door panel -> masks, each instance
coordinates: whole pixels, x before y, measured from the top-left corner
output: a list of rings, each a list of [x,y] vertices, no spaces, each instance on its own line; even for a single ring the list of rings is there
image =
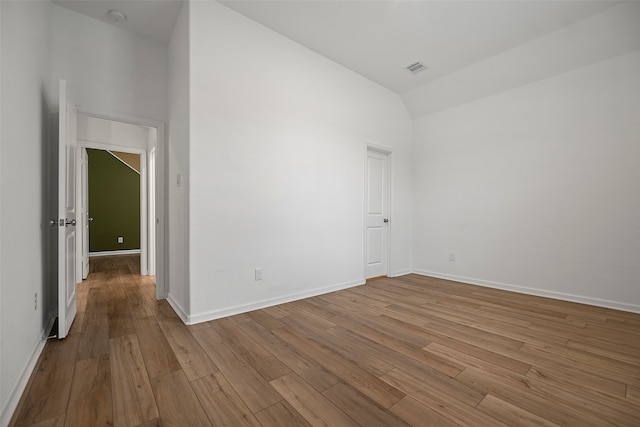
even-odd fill
[[[369,244],[368,251],[368,264],[371,265],[379,264],[383,262],[383,227],[369,227],[367,231],[368,233],[368,240]]]
[[[365,225],[365,278],[387,275],[388,240],[388,154],[372,150],[367,150],[365,193],[366,200]]]
[[[60,80],[58,155],[58,302],[58,339],[66,337],[76,314],[76,233],[75,165],[76,147],[76,109],[64,80]]]
[[[384,168],[384,160],[377,157],[368,156],[368,161],[368,190],[367,194],[368,198],[368,214],[373,215],[382,215],[384,212],[383,194]]]

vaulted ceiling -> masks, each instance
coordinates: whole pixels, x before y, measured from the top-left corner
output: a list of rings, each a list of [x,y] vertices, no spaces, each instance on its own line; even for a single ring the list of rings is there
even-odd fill
[[[364,76],[396,92],[401,94],[512,48],[599,13],[619,3],[614,1],[545,1],[509,0],[503,1],[413,0],[334,1],[326,0],[275,1],[271,0],[250,1],[244,0],[230,0],[222,3],[249,18]],[[127,17],[126,22],[113,24],[166,43],[169,38],[181,5],[181,0],[54,0],[56,4],[109,23],[108,10],[113,9],[122,11]],[[415,74],[408,73],[405,67],[416,62],[422,62],[427,68]]]

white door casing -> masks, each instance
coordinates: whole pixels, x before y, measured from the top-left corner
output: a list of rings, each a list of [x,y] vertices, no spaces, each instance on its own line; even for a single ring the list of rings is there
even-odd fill
[[[82,147],[80,151],[80,163],[81,183],[80,188],[81,194],[78,214],[81,222],[79,226],[81,230],[82,246],[81,276],[83,280],[87,278],[89,273],[89,239],[90,221],[91,221],[88,203],[88,154],[85,147]]]
[[[380,151],[368,148],[366,155],[365,200],[365,277],[369,278],[387,275],[388,271],[388,257],[389,185],[389,155]]]
[[[91,149],[106,151],[117,151],[125,153],[135,154],[140,156],[140,252],[140,275],[144,276],[149,274],[148,260],[149,230],[148,222],[150,221],[148,210],[149,196],[147,154],[146,150],[142,149],[97,142],[87,141],[78,138],[77,144],[81,152]],[[88,193],[88,171],[85,177],[84,175],[78,181],[78,188],[83,188],[87,184],[87,202],[89,198]],[[78,265],[82,264],[84,254],[78,252]],[[87,263],[90,254],[89,249],[89,241],[87,241]],[[77,205],[81,204],[79,197]],[[78,162],[81,162],[80,157],[78,157]],[[155,185],[153,189],[155,192]],[[93,218],[91,218],[90,224]]]
[[[148,237],[149,241],[148,250],[148,275],[155,276],[156,272],[156,234],[157,230],[156,209],[156,148],[154,147],[149,151],[148,184],[149,189],[148,194],[148,219]]]
[[[60,79],[58,154],[58,292],[58,339],[66,338],[76,313],[76,198],[75,191],[76,183],[75,179],[76,139],[76,108],[65,81]]]

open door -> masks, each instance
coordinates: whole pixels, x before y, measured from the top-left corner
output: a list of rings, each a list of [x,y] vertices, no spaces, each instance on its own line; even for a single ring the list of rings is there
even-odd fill
[[[66,338],[76,314],[76,217],[75,178],[76,122],[76,108],[65,81],[61,79],[59,83],[60,87],[59,110],[58,165],[58,339]]]

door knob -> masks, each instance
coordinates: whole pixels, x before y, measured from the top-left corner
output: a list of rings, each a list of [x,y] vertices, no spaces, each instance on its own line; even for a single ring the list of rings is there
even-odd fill
[[[67,226],[71,225],[72,226],[76,226],[76,221],[75,219],[69,220],[68,218],[65,222],[66,227]]]
[[[386,218],[384,219],[383,220],[384,223],[388,223],[389,221],[390,220]]]
[[[95,219],[93,217],[89,217],[88,220],[90,222],[91,222]]]

